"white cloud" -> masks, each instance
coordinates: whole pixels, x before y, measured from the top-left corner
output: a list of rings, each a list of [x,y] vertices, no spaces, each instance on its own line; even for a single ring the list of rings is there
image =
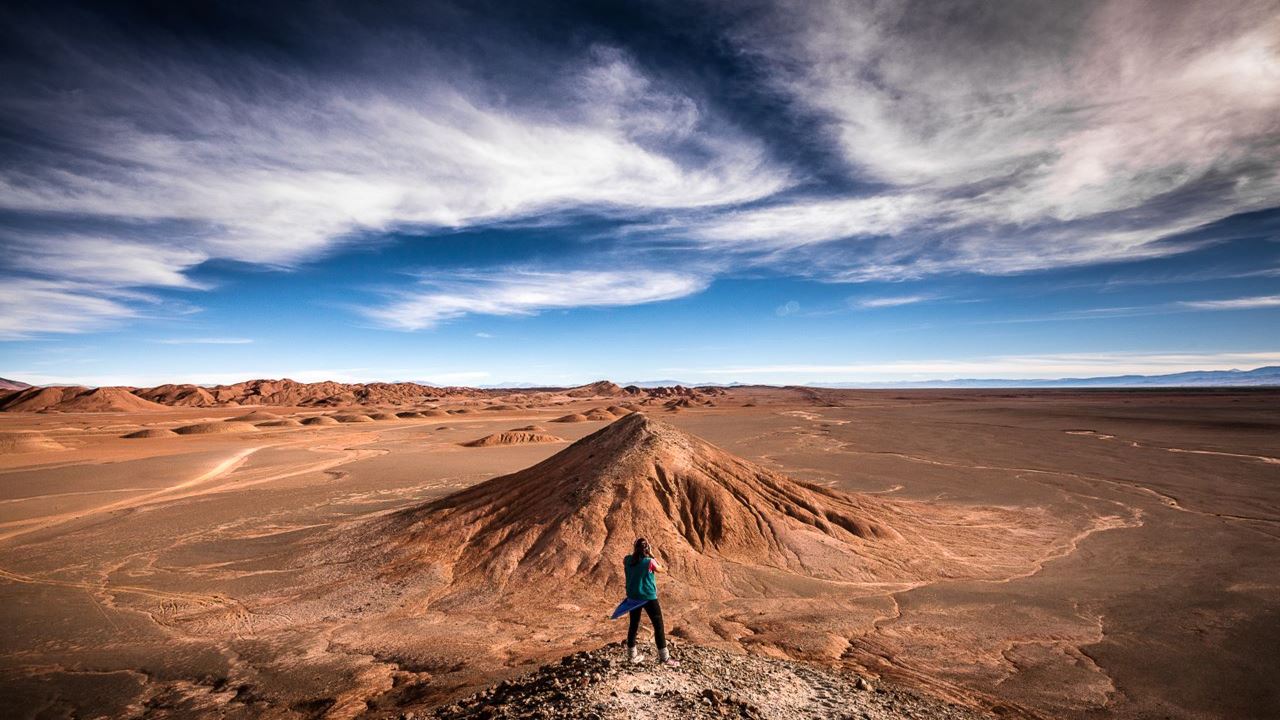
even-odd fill
[[[141,300],[139,296],[109,291],[82,283],[22,278],[11,278],[0,281],[0,339],[22,339],[45,333],[72,333],[104,330],[122,320],[134,317],[138,314],[130,301]]]
[[[1023,3],[967,14],[961,23],[953,13],[895,3],[811,3],[787,8],[733,31],[739,45],[758,59],[777,89],[826,119],[842,156],[859,174],[881,182],[874,195],[852,199],[797,199],[701,219],[687,230],[688,236],[710,246],[793,251],[818,259],[810,274],[840,280],[898,279],[953,272],[1002,274],[1173,254],[1195,246],[1154,242],[1234,214],[1273,206],[1280,190],[1280,44],[1280,16],[1266,0],[1155,5],[1117,1],[1063,8],[1059,3]],[[853,238],[862,242],[818,249],[815,245]]]
[[[160,339],[153,341],[160,344],[175,345],[202,344],[211,345],[235,345],[250,344],[254,342],[251,338],[242,338],[204,337],[202,338],[172,338]]]
[[[484,371],[457,371],[453,372],[441,372],[431,373],[421,381],[437,385],[451,385],[471,383],[487,379],[491,376],[491,373]]]
[[[1280,307],[1280,295],[1272,295],[1270,296],[1259,296],[1217,300],[1187,301],[1179,303],[1183,306],[1194,309],[1203,310],[1235,310]]]
[[[897,234],[920,223],[923,217],[937,217],[937,208],[928,207],[934,202],[921,195],[889,195],[876,197],[830,200],[799,201],[775,206],[719,213],[707,222],[692,225],[684,234],[713,246],[725,246],[744,250],[792,248],[848,237]]]
[[[935,299],[933,295],[908,295],[904,296],[893,296],[850,299],[850,304],[859,308],[870,309],[894,307],[925,302]]]
[[[1280,351],[1265,352],[1207,353],[1077,353],[980,357],[968,359],[925,359],[859,363],[746,365],[716,368],[664,368],[660,372],[679,373],[692,377],[725,380],[743,378],[764,382],[824,382],[863,381],[867,382],[978,378],[1016,379],[1046,379],[1131,374],[1164,374],[1196,370],[1220,370],[1280,364]]]
[[[410,227],[457,227],[527,217],[571,207],[642,209],[700,208],[760,199],[792,183],[787,171],[771,163],[761,142],[702,110],[691,98],[656,84],[619,51],[596,48],[585,61],[570,94],[541,108],[515,106],[488,88],[446,68],[417,80],[412,94],[361,86],[292,82],[267,67],[237,66],[233,84],[181,63],[103,64],[86,58],[74,68],[85,90],[76,94],[71,112],[66,94],[0,99],[0,111],[40,124],[60,149],[35,162],[0,166],[0,209],[18,213],[95,218],[95,229],[69,232],[10,230],[4,243],[14,271],[55,281],[75,279],[88,306],[103,288],[162,286],[195,288],[188,271],[211,258],[285,266],[326,253],[356,233]],[[74,331],[87,321],[43,326],[42,332]],[[67,285],[60,296],[65,300],[79,291]]]
[[[485,339],[489,339],[495,337],[491,333],[485,332],[476,332],[474,337]]]
[[[785,303],[775,309],[775,314],[781,317],[793,315],[800,311],[800,304],[796,301],[792,300]]]
[[[467,315],[533,315],[545,310],[590,307],[626,306],[674,299],[703,291],[709,280],[696,275],[641,269],[632,271],[599,271],[585,270],[560,272],[512,271],[473,275],[467,278],[444,281],[426,281],[422,290],[401,294],[389,304],[363,309],[365,315],[382,326],[402,330],[419,330]]]

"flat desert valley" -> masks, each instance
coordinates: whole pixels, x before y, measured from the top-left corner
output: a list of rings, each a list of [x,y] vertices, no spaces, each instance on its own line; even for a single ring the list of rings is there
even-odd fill
[[[0,414],[0,717],[401,717],[424,713],[568,655],[621,640],[626,622],[606,619],[622,593],[620,561],[638,534],[650,538],[670,571],[659,580],[674,652],[724,651],[737,657],[793,660],[973,710],[1009,717],[1114,718],[1266,718],[1280,709],[1280,391],[1263,389],[1110,391],[871,391],[768,388],[629,390],[604,382],[576,390],[490,391],[394,399],[345,396],[329,403],[183,406],[176,396],[94,406],[90,397],[34,400]],[[626,715],[605,696],[600,714]]]

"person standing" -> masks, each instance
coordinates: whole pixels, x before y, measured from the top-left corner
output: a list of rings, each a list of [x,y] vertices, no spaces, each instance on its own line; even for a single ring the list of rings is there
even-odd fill
[[[636,646],[637,633],[640,625],[642,610],[647,614],[653,627],[659,663],[670,666],[678,666],[679,662],[671,658],[667,647],[662,612],[657,592],[656,575],[662,569],[652,555],[651,547],[645,538],[638,538],[635,542],[633,552],[623,559],[626,582],[627,604],[631,605],[627,641],[628,660],[633,663],[643,662],[644,658]]]

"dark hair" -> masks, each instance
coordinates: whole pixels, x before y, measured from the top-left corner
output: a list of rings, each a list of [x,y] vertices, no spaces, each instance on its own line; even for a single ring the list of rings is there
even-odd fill
[[[642,537],[636,539],[634,547],[633,562],[638,562],[644,558],[651,556],[650,547],[648,541]]]

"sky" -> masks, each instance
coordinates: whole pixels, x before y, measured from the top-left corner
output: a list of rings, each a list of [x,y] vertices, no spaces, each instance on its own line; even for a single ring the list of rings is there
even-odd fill
[[[483,385],[665,380],[793,384],[967,378],[1053,378],[1280,365],[1280,8],[1273,0],[1041,2],[683,2],[69,3],[5,3],[0,27],[0,376],[37,384],[227,383],[258,377]]]

